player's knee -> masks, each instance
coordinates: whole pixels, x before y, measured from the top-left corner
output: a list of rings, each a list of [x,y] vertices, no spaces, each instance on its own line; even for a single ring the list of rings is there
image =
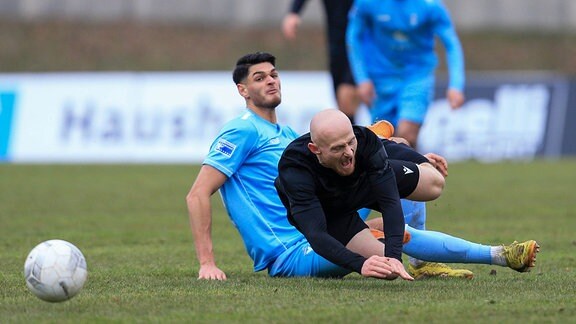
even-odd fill
[[[437,199],[442,193],[445,186],[445,179],[431,164],[426,163],[419,165],[420,177],[419,185],[418,186],[422,195],[424,196],[422,200],[427,201]]]
[[[435,174],[431,183],[430,187],[431,195],[435,198],[431,198],[434,199],[439,198],[442,193],[445,186],[445,179],[442,175],[438,173],[437,175]]]

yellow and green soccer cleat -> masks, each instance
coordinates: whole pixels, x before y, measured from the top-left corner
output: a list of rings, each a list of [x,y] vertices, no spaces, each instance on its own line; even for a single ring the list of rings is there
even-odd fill
[[[502,255],[505,257],[507,265],[511,268],[519,272],[526,272],[530,271],[530,268],[535,266],[536,258],[536,253],[539,253],[540,247],[535,240],[530,240],[522,243],[515,241],[511,244],[503,247]]]
[[[459,278],[472,279],[474,276],[473,272],[466,269],[454,269],[443,263],[428,262],[424,262],[416,267],[410,264],[409,264],[408,268],[408,272],[416,279],[423,279],[433,277],[442,277],[449,278],[447,277]]]

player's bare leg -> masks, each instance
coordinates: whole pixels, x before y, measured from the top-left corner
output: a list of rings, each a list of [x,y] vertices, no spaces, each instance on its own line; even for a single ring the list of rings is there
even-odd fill
[[[346,248],[367,258],[373,255],[384,256],[384,245],[373,235],[369,229],[364,229],[358,233],[350,240],[346,246]]]
[[[338,108],[352,120],[353,120],[354,116],[357,111],[360,104],[360,99],[357,93],[355,86],[350,84],[340,84],[337,89],[336,93],[336,97],[338,105]]]
[[[400,137],[405,139],[409,142],[411,147],[417,148],[417,140],[418,136],[421,126],[421,124],[406,120],[400,120],[397,125],[396,130],[395,136]]]
[[[419,180],[417,186],[413,192],[406,198],[414,201],[430,201],[438,198],[442,194],[445,184],[445,179],[442,175],[432,164],[426,163],[421,163],[418,167],[420,175]]]
[[[378,230],[379,231],[383,231],[383,221],[381,217],[375,217],[365,221],[367,225],[368,225],[370,229]]]

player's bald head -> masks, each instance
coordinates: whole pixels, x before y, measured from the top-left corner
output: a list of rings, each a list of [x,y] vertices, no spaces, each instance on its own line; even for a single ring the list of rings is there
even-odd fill
[[[313,118],[310,123],[310,130],[311,140],[318,145],[323,146],[330,142],[335,138],[339,137],[346,133],[352,133],[352,125],[349,118],[344,113],[337,109],[329,109],[318,112]]]

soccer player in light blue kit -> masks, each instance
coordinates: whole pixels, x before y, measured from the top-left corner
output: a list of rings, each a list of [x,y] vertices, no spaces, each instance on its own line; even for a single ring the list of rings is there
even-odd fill
[[[276,69],[274,56],[266,53],[247,54],[238,60],[233,77],[240,95],[245,98],[247,109],[243,114],[227,123],[214,141],[199,173],[186,198],[197,257],[200,264],[198,279],[226,280],[226,274],[216,265],[211,234],[211,196],[219,190],[229,216],[241,235],[246,249],[254,264],[254,271],[267,270],[270,276],[292,277],[296,276],[341,277],[353,271],[335,265],[314,252],[302,234],[289,223],[286,211],[274,187],[274,179],[278,176],[277,164],[283,151],[289,142],[298,137],[291,128],[277,124],[275,108],[281,103],[280,79]],[[462,240],[442,233],[408,228],[411,239],[404,247],[404,252],[417,258],[445,262],[496,264],[510,267],[518,271],[526,271],[534,265],[537,246],[535,240],[508,246],[488,246]],[[384,256],[365,256],[368,260],[366,266],[380,275],[372,275],[381,278],[401,272]]]
[[[435,37],[438,36],[446,50],[446,57],[449,74],[449,83],[446,95],[451,108],[459,108],[464,102],[463,88],[465,83],[463,55],[461,45],[448,13],[441,0],[355,0],[349,15],[349,23],[347,31],[347,42],[349,59],[360,97],[370,108],[372,121],[387,120],[395,126],[397,136],[405,139],[416,149],[419,131],[433,96],[435,79],[434,74],[438,61],[435,51]],[[407,223],[411,226],[420,229],[425,229],[426,211],[425,202],[401,200]],[[461,274],[442,264],[427,264],[410,258],[410,270],[413,275],[435,272],[442,272],[449,276],[457,276]]]
[[[447,65],[449,70],[448,102],[454,108],[460,107],[464,101],[463,89],[464,85],[464,61],[461,45],[447,11],[440,0],[355,0],[349,15],[349,23],[347,29],[347,48],[352,71],[362,100],[369,106],[373,122],[380,120],[387,120],[395,126],[397,136],[408,140],[412,147],[417,148],[417,136],[429,105],[433,97],[434,85],[434,74],[438,61],[435,51],[435,35],[441,40],[446,50]]]

